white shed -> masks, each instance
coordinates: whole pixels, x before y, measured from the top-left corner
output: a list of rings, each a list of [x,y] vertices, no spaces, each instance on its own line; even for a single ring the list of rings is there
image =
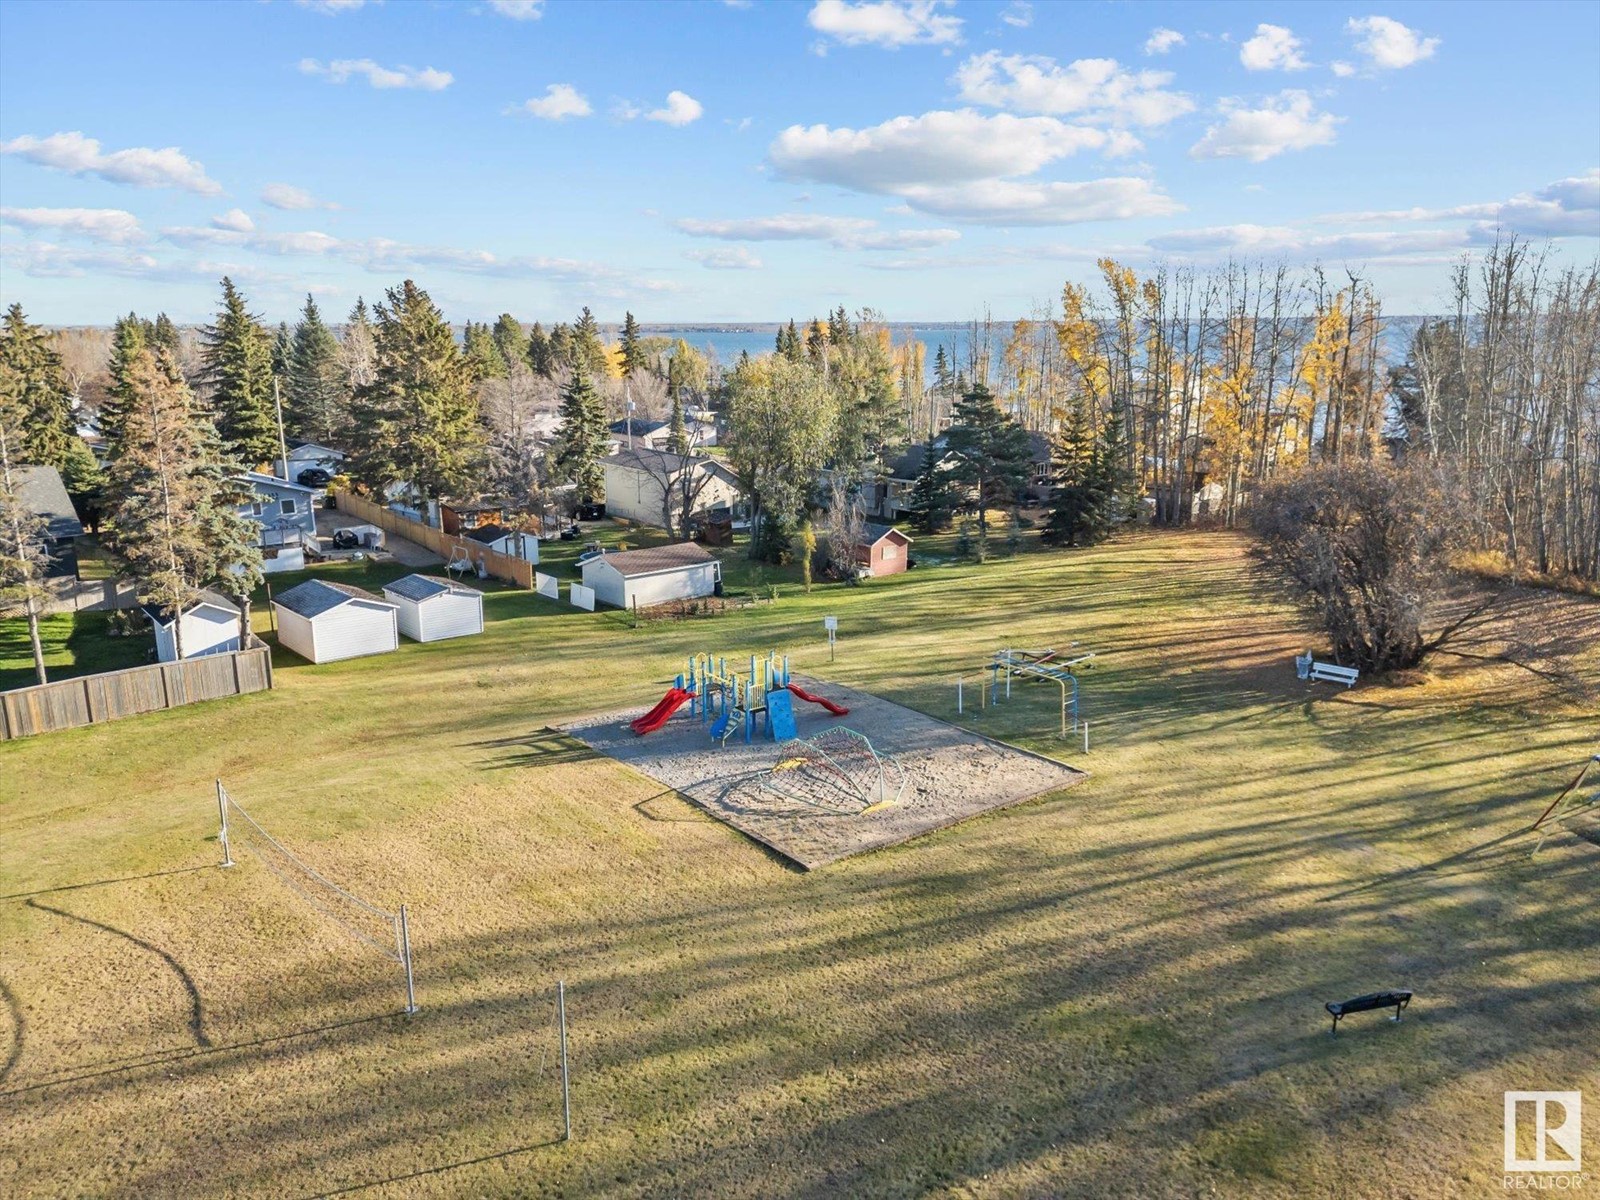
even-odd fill
[[[184,659],[240,650],[240,610],[234,602],[216,591],[204,590],[196,601],[184,610],[179,622],[174,623],[172,610],[147,604],[142,610],[150,620],[154,632],[158,662],[175,662],[179,658],[175,624],[181,628],[182,651]]]
[[[539,564],[539,537],[534,533],[515,530],[499,524],[488,524],[465,532],[464,537],[481,544],[490,551],[535,564]]]
[[[677,600],[712,596],[720,584],[720,562],[696,543],[688,542],[668,546],[605,554],[583,564],[583,584],[593,589],[598,600],[622,608],[651,606]]]
[[[481,633],[484,627],[483,593],[451,580],[419,574],[411,574],[384,586],[384,598],[397,608],[399,631],[414,641],[428,642]]]
[[[368,591],[349,585],[313,579],[305,582],[275,597],[273,606],[280,644],[316,664],[395,650],[398,645],[397,607]]]

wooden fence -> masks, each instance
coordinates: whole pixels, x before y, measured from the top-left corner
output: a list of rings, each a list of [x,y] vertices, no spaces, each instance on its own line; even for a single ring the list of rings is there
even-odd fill
[[[0,741],[87,725],[205,700],[268,690],[273,682],[269,648],[252,638],[252,645],[245,650],[203,656],[172,663],[154,664],[0,692]]]
[[[456,550],[463,549],[475,564],[481,561],[489,575],[524,588],[534,589],[535,565],[519,558],[498,553],[471,539],[446,534],[425,524],[410,519],[392,510],[347,492],[338,492],[335,499],[339,510],[362,522],[378,526],[388,532],[422,545],[448,561]]]

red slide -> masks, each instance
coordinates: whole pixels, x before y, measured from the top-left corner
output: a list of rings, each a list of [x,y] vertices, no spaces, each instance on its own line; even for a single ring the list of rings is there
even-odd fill
[[[840,716],[848,714],[850,710],[826,699],[806,691],[796,684],[792,683],[787,685],[787,690],[804,701],[822,706],[825,710],[834,715]]]
[[[692,692],[676,687],[669,690],[658,704],[647,713],[631,722],[630,728],[638,735],[644,735],[659,729],[683,703],[692,698]]]

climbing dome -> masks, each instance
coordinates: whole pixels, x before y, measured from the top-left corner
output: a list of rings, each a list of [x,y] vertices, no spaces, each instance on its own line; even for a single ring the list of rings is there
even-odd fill
[[[880,754],[865,735],[843,726],[833,726],[809,738],[786,742],[781,748],[782,756],[761,781],[762,790],[824,811],[844,815],[860,815],[898,803],[906,787],[906,772],[892,755]]]

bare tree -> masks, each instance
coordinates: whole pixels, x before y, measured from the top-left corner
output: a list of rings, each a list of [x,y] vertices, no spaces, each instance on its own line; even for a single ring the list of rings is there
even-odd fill
[[[831,479],[828,512],[824,531],[829,569],[838,577],[852,583],[857,581],[858,551],[864,538],[866,523],[859,495],[851,489],[846,478],[837,474]]]

